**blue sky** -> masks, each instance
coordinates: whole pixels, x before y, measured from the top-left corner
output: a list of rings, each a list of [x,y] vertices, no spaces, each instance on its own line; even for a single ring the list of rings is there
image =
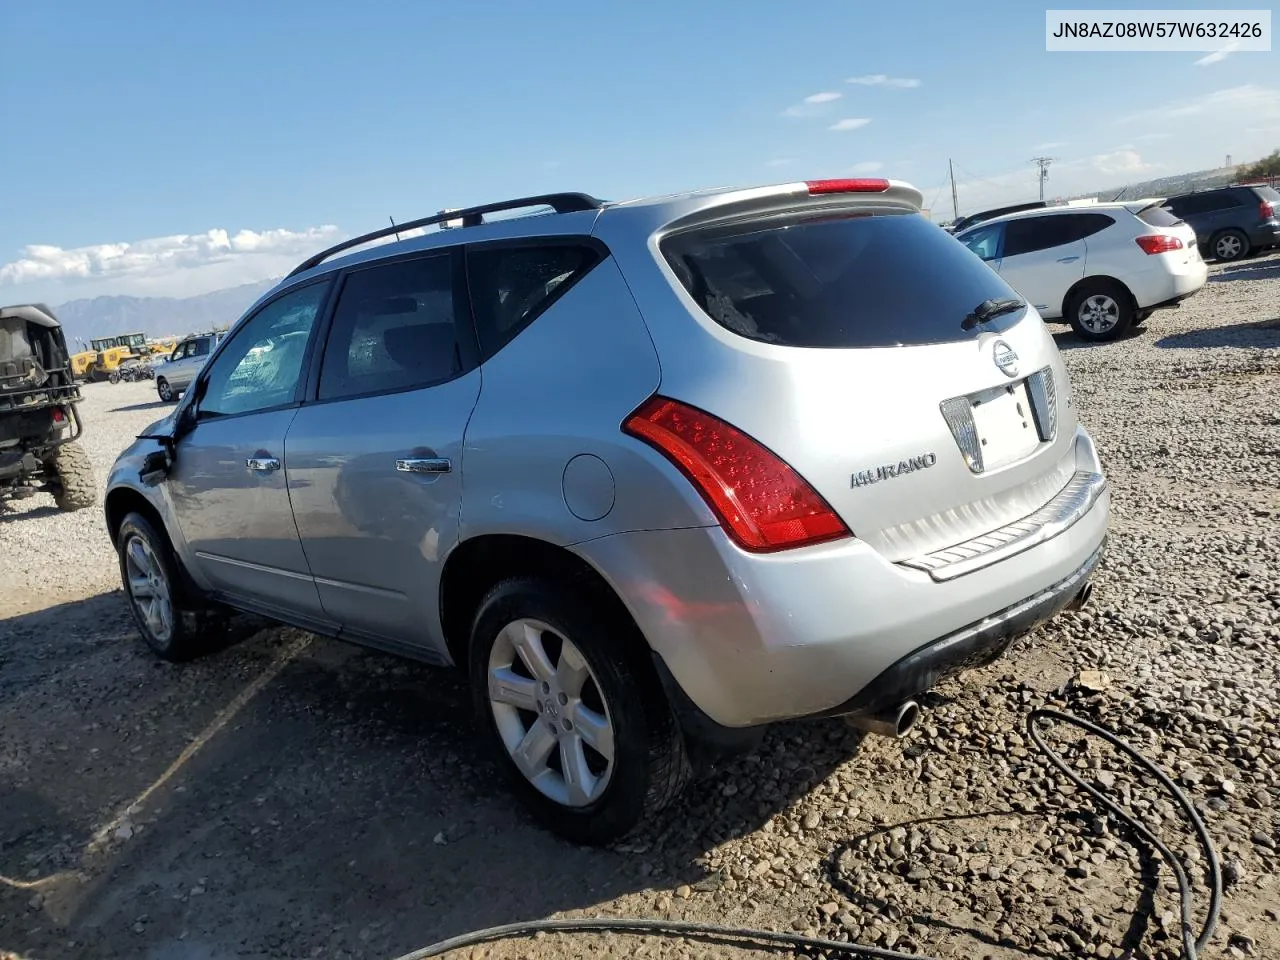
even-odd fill
[[[5,148],[0,151],[0,301],[61,300],[104,293],[183,295],[275,275],[331,238],[454,206],[555,189],[581,189],[609,199],[725,184],[750,184],[872,171],[913,181],[948,215],[947,158],[955,160],[962,213],[994,201],[1034,197],[1033,155],[1055,155],[1049,190],[1073,193],[1261,155],[1280,145],[1280,54],[1240,53],[1209,63],[1189,53],[1046,53],[1043,6],[1010,0],[982,4],[650,0],[644,3],[395,0],[183,3],[142,0],[8,0],[0,5],[0,34],[8,39],[0,73]]]

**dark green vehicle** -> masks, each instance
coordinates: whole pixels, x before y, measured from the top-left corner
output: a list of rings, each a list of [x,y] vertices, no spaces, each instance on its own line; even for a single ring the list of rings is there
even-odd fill
[[[40,303],[0,307],[0,501],[25,498],[44,492],[51,494],[60,509],[70,511],[92,506],[97,498],[92,466],[79,440],[84,428],[76,407],[81,398],[80,387],[74,380],[63,330],[49,307]]]

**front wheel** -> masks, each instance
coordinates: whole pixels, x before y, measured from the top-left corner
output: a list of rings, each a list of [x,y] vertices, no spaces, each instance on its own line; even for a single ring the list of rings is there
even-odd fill
[[[217,612],[189,600],[178,575],[178,563],[167,537],[140,513],[134,512],[124,517],[116,537],[119,565],[122,584],[138,629],[149,648],[162,659],[177,662],[187,660],[205,651],[224,622]]]
[[[1127,333],[1134,323],[1135,309],[1129,292],[1119,283],[1107,279],[1085,282],[1072,296],[1067,306],[1067,319],[1078,336],[1092,342],[1104,342],[1119,339]]]
[[[112,371],[108,376],[109,383],[116,384],[121,382],[122,374],[118,371]]]
[[[165,402],[171,402],[174,398],[175,394],[169,382],[165,378],[161,377],[156,380],[157,393],[160,399]]]
[[[469,671],[479,723],[516,792],[540,822],[573,842],[596,845],[619,839],[670,802],[682,790],[689,773],[683,740],[634,624],[580,590],[573,593],[554,581],[517,577],[494,586],[482,603],[472,630]]]

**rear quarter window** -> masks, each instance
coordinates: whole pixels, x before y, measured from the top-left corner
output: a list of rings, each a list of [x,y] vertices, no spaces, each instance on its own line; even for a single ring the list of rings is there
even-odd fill
[[[793,347],[838,348],[902,346],[969,340],[983,332],[1005,330],[1019,320],[1023,311],[1007,314],[968,331],[961,329],[961,320],[985,299],[1018,297],[1015,292],[963,244],[920,215],[906,212],[797,214],[682,231],[661,241],[661,253],[693,300],[717,324],[747,339]]]
[[[603,259],[603,250],[589,243],[570,240],[470,248],[467,253],[467,274],[477,334],[483,358],[487,359],[499,351]]]
[[[1169,227],[1177,225],[1183,222],[1179,217],[1164,207],[1152,206],[1136,214],[1137,218],[1150,226],[1157,227]]]

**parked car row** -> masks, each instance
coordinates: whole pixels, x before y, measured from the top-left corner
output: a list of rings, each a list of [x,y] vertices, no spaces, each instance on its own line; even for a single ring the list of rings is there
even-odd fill
[[[532,813],[571,839],[599,844],[626,833],[672,799],[708,758],[751,747],[768,724],[793,718],[842,716],[865,730],[900,736],[917,718],[919,697],[945,676],[1001,656],[1015,637],[1087,598],[1108,531],[1109,494],[1099,457],[1074,405],[1063,361],[1036,308],[961,243],[920,216],[922,193],[899,180],[857,179],[800,182],[613,203],[566,193],[441,213],[349,240],[304,261],[198,358],[179,404],[119,456],[109,480],[104,513],[138,631],[157,655],[176,661],[202,652],[229,607],[467,672],[482,733]],[[1188,228],[1120,205],[1097,220],[1046,223],[1056,242],[1088,243],[1117,263],[1124,245],[1196,278]],[[1012,252],[1023,227],[1010,219],[983,249],[1002,265],[1051,248]],[[1086,286],[1081,298],[1101,314],[1121,304],[1120,293]],[[450,227],[368,248],[367,243],[433,225]],[[488,213],[550,207],[543,215],[487,219]]]
[[[1103,341],[1121,338],[1159,309],[1173,307],[1200,290],[1207,279],[1206,256],[1222,261],[1236,261],[1256,251],[1280,245],[1280,192],[1267,185],[1239,184],[1172,197],[1135,201],[1056,206],[1041,201],[1010,205],[958,219],[948,230],[993,268],[1047,320],[1064,320],[1085,340]]]

